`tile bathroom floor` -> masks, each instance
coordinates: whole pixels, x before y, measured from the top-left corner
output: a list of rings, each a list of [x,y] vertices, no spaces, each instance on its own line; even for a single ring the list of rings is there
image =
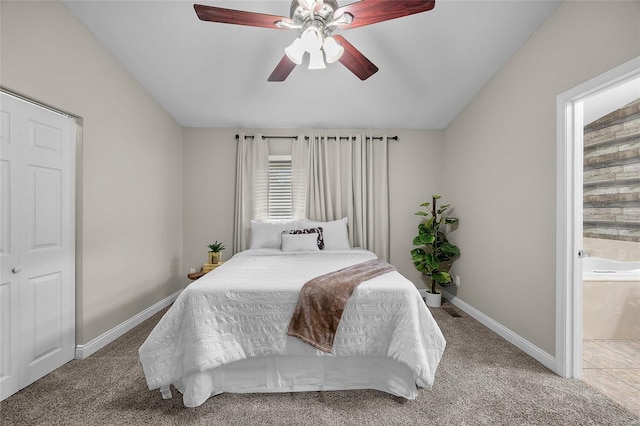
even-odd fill
[[[582,380],[640,417],[640,340],[583,340],[583,360]]]

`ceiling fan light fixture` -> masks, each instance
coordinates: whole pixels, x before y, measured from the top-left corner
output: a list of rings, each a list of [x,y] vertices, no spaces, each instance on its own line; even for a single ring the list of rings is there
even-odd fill
[[[292,44],[285,49],[285,53],[290,60],[299,66],[302,62],[303,56],[305,52],[304,44],[301,38],[296,38]]]
[[[341,45],[337,43],[333,37],[329,36],[325,38],[323,44],[323,48],[325,55],[327,63],[333,63],[339,60],[343,53],[344,53],[344,49]]]
[[[326,69],[326,66],[324,61],[323,56],[322,50],[316,50],[311,52],[310,53],[310,59],[308,69],[312,70],[325,69]]]
[[[321,49],[323,41],[322,35],[318,28],[314,26],[310,26],[303,32],[300,38],[302,41],[304,49],[308,52],[312,52]]]

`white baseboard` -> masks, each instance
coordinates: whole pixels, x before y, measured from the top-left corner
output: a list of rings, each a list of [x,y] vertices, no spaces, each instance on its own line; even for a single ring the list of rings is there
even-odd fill
[[[76,345],[75,354],[75,359],[85,359],[134,328],[160,311],[174,302],[182,290],[180,290],[155,304],[115,327],[92,340],[88,343],[84,345]]]
[[[555,357],[546,352],[491,318],[455,296],[445,291],[442,291],[444,298],[451,303],[499,335],[541,363],[547,368],[555,372],[556,366],[556,362]]]

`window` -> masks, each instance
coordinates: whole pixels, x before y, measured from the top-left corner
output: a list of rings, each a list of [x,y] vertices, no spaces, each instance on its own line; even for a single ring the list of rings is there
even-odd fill
[[[292,177],[291,156],[287,155],[269,155],[268,182],[268,216],[269,220],[281,220],[292,219],[293,215],[292,182]]]

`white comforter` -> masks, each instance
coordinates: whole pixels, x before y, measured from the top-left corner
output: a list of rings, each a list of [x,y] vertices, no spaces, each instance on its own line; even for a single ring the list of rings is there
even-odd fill
[[[364,250],[283,253],[279,250],[260,249],[239,253],[216,269],[188,286],[179,296],[139,349],[139,354],[149,389],[156,389],[176,383],[188,375],[252,357],[301,355],[338,357],[361,356],[385,357],[406,365],[414,372],[417,386],[430,387],[445,347],[444,337],[413,284],[397,272],[388,273],[362,283],[354,292],[345,310],[336,334],[333,353],[327,354],[287,334],[288,324],[303,284],[314,277],[374,258],[375,254]]]

